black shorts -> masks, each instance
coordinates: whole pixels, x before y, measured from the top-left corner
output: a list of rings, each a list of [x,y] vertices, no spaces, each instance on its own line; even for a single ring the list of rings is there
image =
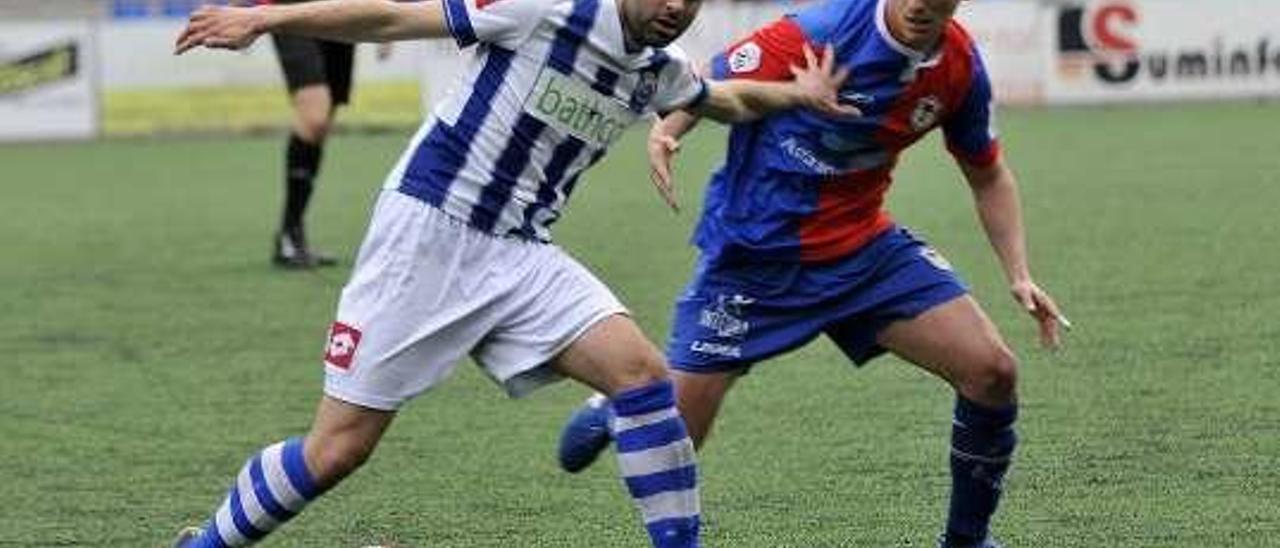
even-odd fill
[[[323,84],[328,86],[334,105],[348,104],[350,98],[354,53],[354,48],[352,44],[288,35],[273,35],[272,37],[285,78],[288,89],[291,94],[300,88],[312,85]]]

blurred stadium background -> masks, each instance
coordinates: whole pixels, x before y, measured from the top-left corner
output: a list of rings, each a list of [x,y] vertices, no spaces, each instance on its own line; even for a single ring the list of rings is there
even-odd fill
[[[997,528],[1010,547],[1266,547],[1280,545],[1280,234],[1280,6],[1272,0],[980,0],[964,4],[962,18],[984,46],[999,95],[1003,143],[1023,182],[1033,267],[1078,327],[1060,353],[1037,350],[1033,329],[1009,300],[953,165],[935,140],[907,155],[890,202],[896,217],[924,234],[956,264],[1024,360],[1022,444]],[[203,518],[244,456],[264,443],[304,431],[320,386],[319,352],[345,269],[306,274],[273,271],[265,259],[278,201],[281,139],[289,116],[271,45],[265,40],[246,53],[198,52],[174,59],[170,46],[194,0],[0,0],[0,494],[0,546],[162,546],[179,525]],[[702,461],[709,547],[930,546],[943,513],[949,398],[942,385],[890,358],[854,374],[833,347],[823,342],[759,368],[736,389]],[[643,540],[608,462],[576,478],[557,473],[552,457],[556,428],[584,390],[564,384],[513,404],[465,365],[454,380],[409,406],[368,468],[271,539],[267,546],[643,546]],[[614,286],[655,340],[664,338],[670,306],[694,260],[687,243],[705,175],[722,161],[723,131],[705,126],[688,141],[678,172],[684,214],[671,216],[646,182],[640,131],[631,133],[585,181],[557,238]],[[350,258],[358,244],[375,190],[429,103],[445,90],[460,60],[450,43],[407,43],[383,63],[361,48],[354,105],[341,114],[311,215],[314,239]],[[709,0],[684,45],[700,57],[796,4]]]

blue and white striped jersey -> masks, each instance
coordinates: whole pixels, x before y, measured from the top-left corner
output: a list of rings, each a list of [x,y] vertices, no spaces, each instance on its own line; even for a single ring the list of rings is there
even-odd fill
[[[390,175],[386,186],[422,200],[486,233],[550,242],[549,225],[558,219],[581,171],[598,161],[627,126],[649,113],[675,110],[701,100],[707,92],[706,84],[694,73],[684,53],[675,47],[627,52],[616,0],[444,0],[448,26],[461,47],[476,45],[475,54],[447,98],[435,107]]]

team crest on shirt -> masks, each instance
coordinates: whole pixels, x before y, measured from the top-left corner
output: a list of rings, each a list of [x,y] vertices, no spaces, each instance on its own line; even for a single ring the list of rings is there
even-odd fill
[[[910,116],[910,123],[913,130],[919,132],[929,129],[938,123],[942,113],[942,103],[940,99],[932,95],[920,98]]]
[[[762,50],[759,45],[752,41],[748,41],[731,51],[728,57],[728,66],[731,72],[736,73],[746,73],[755,71],[760,67],[762,58]]]
[[[331,328],[326,349],[325,360],[326,364],[346,372],[350,367],[362,336],[360,330],[340,322],[334,322]]]
[[[646,70],[639,73],[639,79],[632,96],[631,105],[633,111],[639,111],[652,100],[657,91],[658,85],[658,76],[655,71]]]
[[[722,340],[693,340],[688,349],[697,353],[732,358],[742,358],[742,346],[737,342],[742,340],[750,330],[750,324],[744,317],[748,306],[755,303],[755,299],[739,294],[719,294],[715,303],[706,307],[700,312],[699,325],[712,331]]]

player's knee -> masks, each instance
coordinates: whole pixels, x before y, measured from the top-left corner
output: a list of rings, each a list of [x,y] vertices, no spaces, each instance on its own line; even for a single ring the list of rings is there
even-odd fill
[[[1011,350],[1001,345],[995,349],[963,379],[962,391],[972,399],[989,404],[1005,404],[1014,401],[1018,374],[1018,360]]]
[[[332,128],[332,121],[326,113],[304,113],[299,114],[297,122],[297,132],[303,140],[313,144],[317,144],[326,139]]]
[[[638,355],[618,364],[610,374],[611,380],[609,388],[613,393],[652,384],[668,377],[668,371],[665,361],[659,354]]]
[[[333,436],[308,445],[308,464],[317,483],[327,488],[335,484],[356,470],[366,462],[373,451],[374,445],[366,443],[353,437]]]

